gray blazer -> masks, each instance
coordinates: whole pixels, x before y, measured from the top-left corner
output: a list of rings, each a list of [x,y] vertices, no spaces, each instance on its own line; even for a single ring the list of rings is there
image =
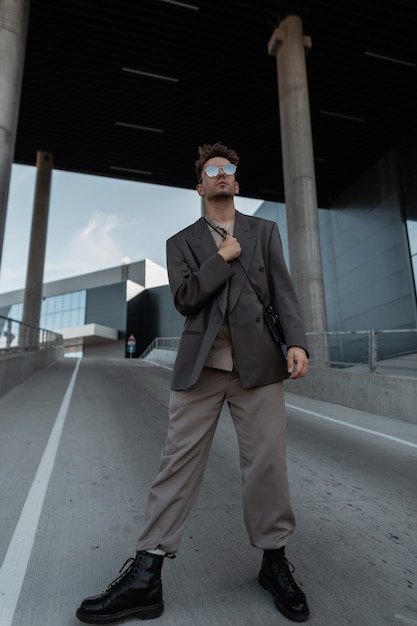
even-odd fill
[[[175,390],[184,390],[189,388],[198,380],[212,344],[219,330],[227,310],[234,351],[234,356],[242,387],[248,388],[261,386],[288,379],[286,361],[281,349],[274,343],[264,322],[262,305],[249,282],[238,260],[226,263],[219,253],[205,220],[201,218],[196,222],[167,240],[167,265],[170,286],[176,308],[186,318],[174,367],[171,388]],[[308,350],[299,303],[283,257],[280,235],[276,224],[268,220],[244,215],[236,211],[234,234],[241,246],[240,260],[266,305],[271,303],[278,312],[284,332],[287,347],[298,346]]]

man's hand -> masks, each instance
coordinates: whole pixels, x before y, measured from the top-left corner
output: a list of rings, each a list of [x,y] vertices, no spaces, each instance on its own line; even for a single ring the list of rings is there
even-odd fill
[[[241,247],[239,243],[236,238],[228,235],[224,241],[223,241],[218,250],[218,253],[223,257],[226,262],[229,262],[241,255]]]
[[[306,353],[304,349],[300,347],[295,346],[289,348],[287,356],[287,361],[288,371],[290,374],[290,379],[298,379],[303,377],[306,375],[308,368],[308,358]]]

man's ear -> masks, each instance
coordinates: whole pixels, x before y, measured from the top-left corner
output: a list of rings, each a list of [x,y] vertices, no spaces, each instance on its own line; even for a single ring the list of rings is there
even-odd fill
[[[238,195],[239,193],[239,184],[236,180],[235,182],[235,194]]]
[[[197,191],[200,196],[204,196],[205,194],[203,187],[201,184],[197,184],[196,189]]]

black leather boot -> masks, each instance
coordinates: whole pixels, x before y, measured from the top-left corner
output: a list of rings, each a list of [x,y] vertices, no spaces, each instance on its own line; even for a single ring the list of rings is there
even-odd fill
[[[163,613],[163,608],[161,572],[164,556],[149,554],[145,552],[137,552],[136,557],[128,559],[120,570],[121,574],[116,580],[111,583],[105,592],[99,595],[85,599],[77,610],[76,615],[80,621],[88,623],[106,623],[126,617],[136,616],[142,619],[150,619],[158,617]],[[129,562],[129,567],[123,570]],[[174,558],[174,554],[167,557]]]
[[[275,604],[279,611],[289,619],[296,622],[303,622],[309,619],[309,609],[305,595],[296,583],[292,575],[294,568],[286,559],[284,548],[272,550],[265,550],[261,567],[258,578],[260,585],[271,592],[274,597]]]

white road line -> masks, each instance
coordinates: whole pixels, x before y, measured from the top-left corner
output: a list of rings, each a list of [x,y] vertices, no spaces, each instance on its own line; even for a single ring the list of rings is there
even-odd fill
[[[287,407],[295,410],[315,416],[331,422],[374,435],[383,438],[417,449],[417,444],[395,437],[376,431],[355,425],[347,422],[326,416],[320,413],[297,407],[297,406],[286,403]]]
[[[395,614],[395,619],[403,623],[403,624],[407,624],[409,626],[417,626],[417,620],[403,616],[399,614]]]
[[[147,359],[146,358],[146,362],[161,368],[170,370],[170,372],[173,368],[173,366],[171,365],[164,365],[158,362]]]
[[[34,543],[35,536],[53,467],[75,383],[81,359],[79,358],[66,391],[36,474],[29,492],[0,570],[0,626],[11,626]]]

